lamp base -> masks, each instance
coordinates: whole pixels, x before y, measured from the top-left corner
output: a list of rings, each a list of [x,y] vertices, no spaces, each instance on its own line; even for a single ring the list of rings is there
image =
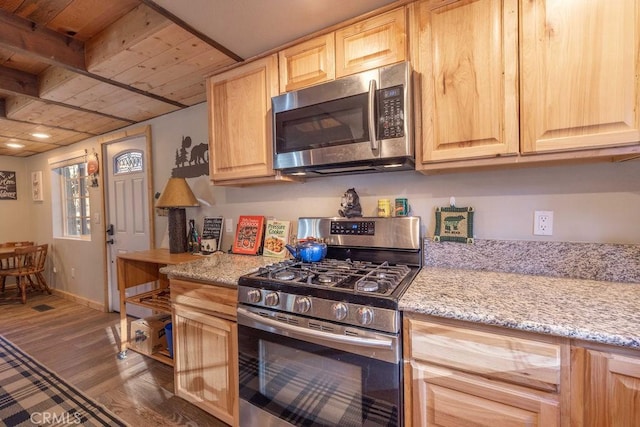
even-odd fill
[[[183,208],[170,208],[168,215],[169,237],[169,253],[182,253],[187,252],[187,241],[186,218],[186,210]]]

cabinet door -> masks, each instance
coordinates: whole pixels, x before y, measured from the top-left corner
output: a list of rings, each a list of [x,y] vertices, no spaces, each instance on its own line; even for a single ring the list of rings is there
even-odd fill
[[[471,425],[479,427],[514,426],[530,427],[534,426],[547,427],[560,426],[560,413],[558,400],[554,395],[534,392],[523,388],[500,383],[442,368],[411,361],[411,389],[413,411],[409,415],[412,426],[455,427],[466,427]]]
[[[406,57],[406,13],[404,8],[400,8],[349,26],[336,31],[335,35],[336,51],[336,77],[341,77],[370,69],[404,61]]]
[[[518,153],[519,132],[518,127],[517,38],[518,17],[516,0],[488,0],[447,2],[427,0],[415,4],[414,16],[415,32],[411,34],[414,45],[414,64],[421,78],[421,102],[422,118],[420,138],[417,142],[417,167],[436,161],[498,156]]]
[[[210,136],[210,175],[213,182],[236,179],[273,176],[271,101],[271,97],[278,94],[278,81],[277,54],[261,59],[208,79],[208,93]]]
[[[174,371],[176,395],[193,403],[228,424],[237,425],[238,415],[238,401],[237,324],[233,322],[178,305],[174,305],[173,318],[174,350],[175,364]]]
[[[640,0],[596,0],[590,1],[532,0],[522,1],[521,22],[521,127],[523,152],[541,152],[622,145],[640,140]]]
[[[619,427],[637,427],[640,423],[640,358],[636,358],[580,348],[572,348],[572,397],[574,395],[572,411],[572,423],[586,427],[612,426]]]
[[[335,79],[335,45],[334,32],[326,35],[312,39],[291,47],[279,52],[280,91],[283,93],[331,80]]]

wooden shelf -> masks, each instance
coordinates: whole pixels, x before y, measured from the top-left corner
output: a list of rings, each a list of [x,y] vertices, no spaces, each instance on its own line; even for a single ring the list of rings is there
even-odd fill
[[[157,289],[125,298],[125,302],[134,304],[162,312],[171,313],[171,309],[170,292],[169,288],[164,288],[160,289]]]
[[[174,360],[171,358],[169,356],[168,350],[161,350],[160,352],[151,354],[144,353],[137,350],[135,348],[129,347],[128,350],[134,351],[147,357],[149,357],[163,363],[173,367],[174,365]]]

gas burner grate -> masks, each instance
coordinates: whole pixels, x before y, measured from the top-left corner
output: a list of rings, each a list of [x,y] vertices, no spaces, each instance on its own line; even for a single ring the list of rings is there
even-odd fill
[[[281,283],[288,283],[319,288],[338,288],[344,290],[351,290],[356,293],[386,296],[391,294],[396,287],[410,274],[411,270],[407,265],[391,265],[387,262],[379,263],[364,261],[326,259],[315,263],[305,263],[293,260],[289,260],[263,267],[258,270],[256,276]]]

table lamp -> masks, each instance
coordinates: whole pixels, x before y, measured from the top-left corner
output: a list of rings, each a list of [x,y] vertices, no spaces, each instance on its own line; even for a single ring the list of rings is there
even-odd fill
[[[195,207],[200,206],[198,202],[185,179],[186,178],[171,177],[167,183],[164,189],[156,203],[156,207],[169,209],[168,219],[169,227],[169,249],[170,253],[182,253],[187,251],[187,243],[186,214],[185,207]]]

